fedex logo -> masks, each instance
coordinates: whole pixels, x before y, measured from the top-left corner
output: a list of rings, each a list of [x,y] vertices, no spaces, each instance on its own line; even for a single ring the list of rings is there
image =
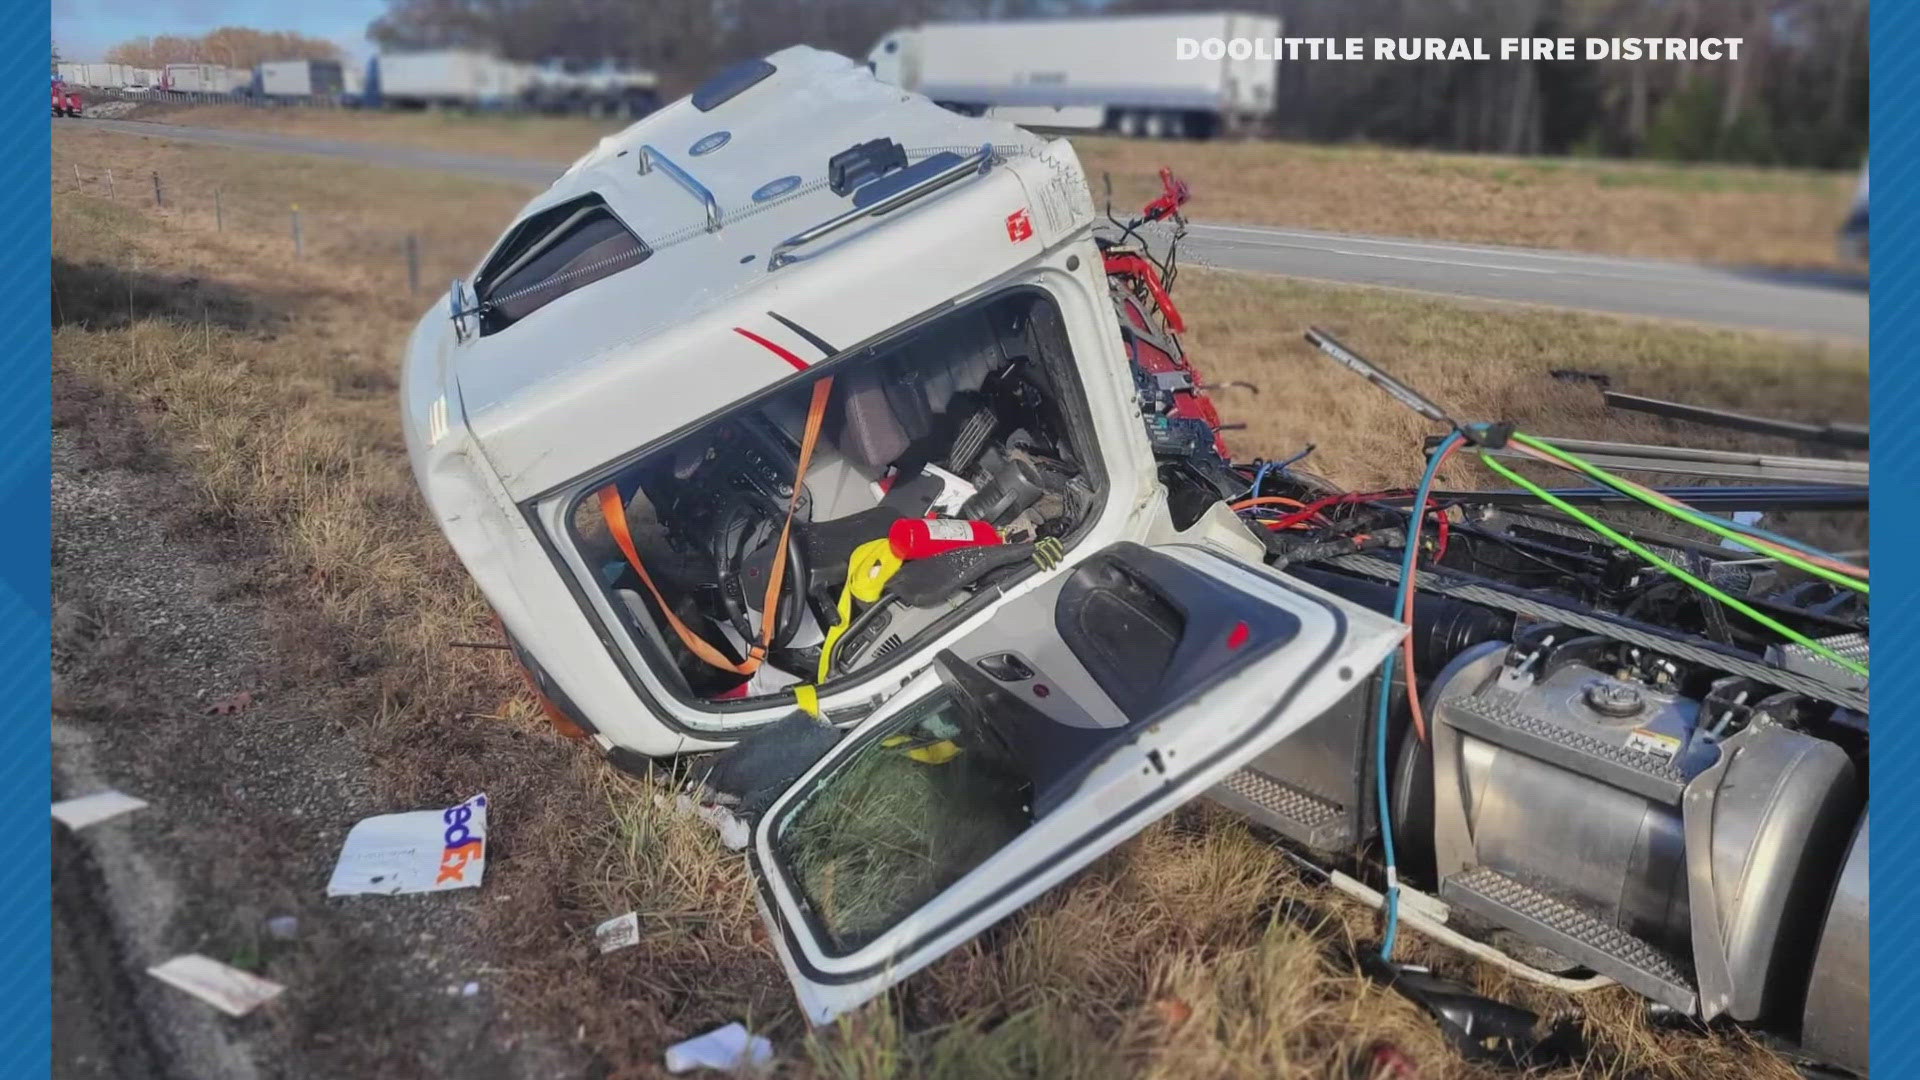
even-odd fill
[[[442,813],[443,832],[442,841],[443,846],[435,885],[467,883],[466,874],[471,862],[477,872],[484,867],[486,803],[486,795],[480,795]]]

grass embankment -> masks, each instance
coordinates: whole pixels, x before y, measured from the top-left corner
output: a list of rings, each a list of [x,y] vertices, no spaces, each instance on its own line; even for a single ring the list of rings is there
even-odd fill
[[[706,826],[656,808],[649,785],[617,775],[584,748],[568,754],[534,715],[500,654],[448,647],[490,635],[484,605],[420,508],[397,426],[395,359],[411,323],[433,299],[405,295],[392,237],[407,228],[431,237],[433,259],[468,266],[527,193],[505,186],[72,132],[55,137],[55,385],[89,389],[117,423],[148,430],[234,527],[265,537],[285,569],[291,604],[282,647],[316,689],[315,712],[367,746],[395,807],[443,805],[482,789],[493,797],[497,862],[488,869],[481,932],[492,941],[511,1019],[590,1046],[615,1075],[652,1074],[665,1044],[737,1018],[773,1036],[790,1074],[829,1076],[1368,1076],[1375,1044],[1394,1043],[1430,1078],[1490,1075],[1459,1060],[1416,1008],[1358,977],[1335,943],[1366,942],[1378,931],[1372,914],[1304,881],[1275,848],[1231,816],[1205,806],[1189,807],[839,1026],[806,1032],[754,911],[743,860],[722,850]],[[1782,361],[1805,347],[1767,338],[1449,304],[1384,294],[1194,273],[1182,287],[1208,374],[1263,382],[1259,399],[1223,394],[1223,411],[1254,426],[1236,438],[1241,453],[1281,454],[1318,439],[1322,469],[1356,484],[1412,478],[1416,430],[1364,404],[1371,393],[1308,352],[1296,334],[1309,321],[1322,323],[1464,410],[1513,410],[1555,434],[1598,435],[1615,428],[1536,367],[1599,367],[1659,380],[1634,389],[1686,388],[1689,399],[1790,412],[1865,366],[1863,352],[1839,350],[1816,370]],[[1739,1031],[1709,1039],[1648,1028],[1632,995],[1618,989],[1583,998],[1593,1029],[1620,1051],[1615,1074],[1752,1080],[1793,1074]],[[229,206],[300,201],[304,211],[337,226],[297,261],[279,233],[216,232],[196,200],[218,183]],[[1551,1011],[1571,1006],[1406,938],[1406,951],[1497,992]],[[157,169],[177,194],[168,210],[106,200],[97,169],[142,175]],[[605,957],[590,949],[591,926],[629,908],[640,913],[642,944]],[[290,992],[284,1009],[322,1008]]]
[[[1868,349],[1859,345],[1584,315],[1539,308],[1472,304],[1385,290],[1323,285],[1254,275],[1194,269],[1181,271],[1177,300],[1191,330],[1185,342],[1208,382],[1250,381],[1262,391],[1221,390],[1216,396],[1223,413],[1249,427],[1228,437],[1237,454],[1288,455],[1314,442],[1313,467],[1359,489],[1407,483],[1411,451],[1433,426],[1323,355],[1301,338],[1305,326],[1318,326],[1466,420],[1502,419],[1545,437],[1587,438],[1804,454],[1798,444],[1609,410],[1591,380],[1556,380],[1550,372],[1568,370],[1606,376],[1616,391],[1794,419],[1866,422],[1868,410]]]
[[[1852,173],[1731,166],[1452,154],[1361,146],[1323,146],[1283,142],[1173,143],[1086,136],[1073,138],[1099,195],[1102,172],[1113,176],[1116,209],[1123,219],[1158,192],[1157,168],[1169,164],[1193,185],[1196,197],[1189,211],[1199,219],[1330,231],[1766,266],[1829,267],[1839,265],[1834,236],[1848,209],[1855,179]],[[570,161],[617,127],[612,121],[429,113],[388,113],[211,106],[191,109],[155,108],[145,118],[179,123],[264,129],[317,138],[374,141],[535,160]]]

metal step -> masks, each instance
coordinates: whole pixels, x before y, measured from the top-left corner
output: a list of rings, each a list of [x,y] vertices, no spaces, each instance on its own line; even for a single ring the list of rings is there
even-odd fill
[[[1480,866],[1448,877],[1442,883],[1440,897],[1450,904],[1534,941],[1643,995],[1691,1015],[1696,1012],[1697,994],[1690,976],[1677,961],[1660,948],[1577,907],[1494,870]]]
[[[1348,849],[1354,842],[1346,810],[1338,804],[1306,792],[1283,781],[1250,768],[1243,768],[1230,775],[1207,794],[1211,799],[1310,848],[1332,852]]]

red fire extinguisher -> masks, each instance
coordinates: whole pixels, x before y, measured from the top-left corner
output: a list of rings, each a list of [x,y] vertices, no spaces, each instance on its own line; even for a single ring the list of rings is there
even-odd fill
[[[992,525],[984,521],[952,518],[903,518],[894,522],[889,531],[890,548],[895,556],[904,560],[926,558],[964,547],[1002,544],[1003,538]]]

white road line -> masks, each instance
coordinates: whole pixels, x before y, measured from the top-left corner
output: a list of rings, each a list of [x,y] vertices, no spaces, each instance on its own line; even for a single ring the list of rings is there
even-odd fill
[[[1548,269],[1469,262],[1453,259],[1442,259],[1349,250],[1315,245],[1272,243],[1263,243],[1225,238],[1215,238],[1210,241],[1195,237],[1203,247],[1209,244],[1238,244],[1254,250],[1275,248],[1306,251],[1360,258],[1382,259],[1459,267],[1468,267],[1496,271],[1554,275],[1568,272]]]
[[[1492,245],[1469,245],[1295,230],[1266,226],[1243,226],[1209,222],[1192,222],[1193,230],[1214,230],[1298,239],[1370,244],[1449,252],[1467,252],[1481,255],[1506,256],[1588,264],[1605,263],[1625,267],[1691,269],[1683,264],[1676,264],[1660,260],[1635,260],[1597,254],[1574,254],[1558,253],[1529,248],[1504,248]]]

